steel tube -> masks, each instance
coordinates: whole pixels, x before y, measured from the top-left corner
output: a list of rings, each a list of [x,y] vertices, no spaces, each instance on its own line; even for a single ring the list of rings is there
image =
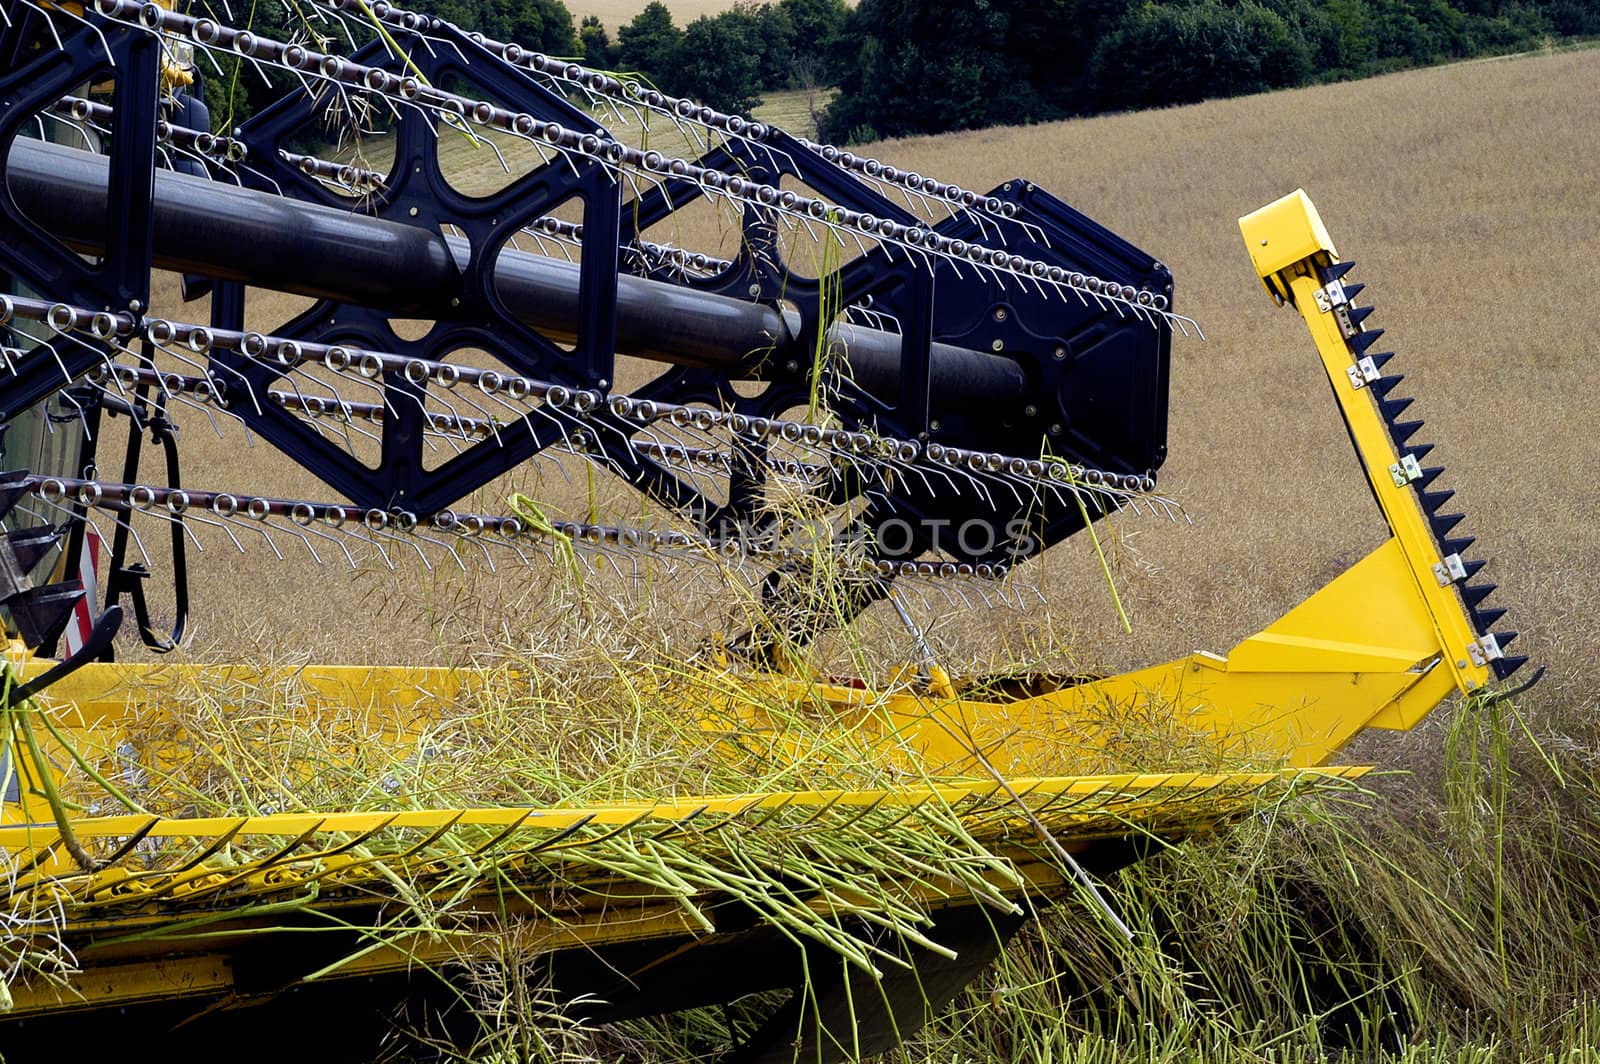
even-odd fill
[[[467,242],[419,227],[386,221],[163,170],[155,179],[154,245],[157,266],[295,294],[375,307],[403,317],[448,317],[451,297],[460,291],[460,266],[469,259]],[[677,364],[711,366],[736,376],[761,377],[763,366],[811,358],[794,343],[792,325],[774,308],[623,274],[618,280],[617,353]],[[94,252],[107,224],[107,159],[83,150],[18,137],[6,164],[7,188],[19,207],[38,225],[77,249]],[[495,275],[499,295],[521,320],[552,339],[572,341],[579,301],[579,269],[574,263],[508,249],[500,255]],[[1026,374],[1016,361],[1002,356],[939,344],[934,346],[931,379],[934,405],[1018,402],[1026,392]],[[837,324],[832,335],[846,349],[852,379],[866,391],[891,401],[897,396],[901,377],[901,337],[884,331]]]

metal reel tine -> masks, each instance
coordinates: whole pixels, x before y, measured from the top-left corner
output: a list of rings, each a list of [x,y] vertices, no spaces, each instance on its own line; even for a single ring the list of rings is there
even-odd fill
[[[171,524],[176,524],[196,551],[203,553],[205,549],[204,544],[187,522],[167,511],[165,507],[153,506],[149,508],[135,507],[127,512],[127,527],[137,540],[137,533],[131,522],[131,515],[136,514],[147,514]],[[140,551],[147,565],[154,564],[143,547],[141,542]]]
[[[415,527],[408,531],[401,533],[413,537],[420,542],[427,543],[439,548],[449,555],[451,559],[463,573],[469,572],[467,566],[452,544],[447,541],[434,536],[428,535],[419,530],[421,526],[420,521]]]
[[[335,533],[354,540],[375,551],[386,568],[393,573],[398,568],[385,546],[370,534],[358,513],[353,524],[348,521],[333,527]]]
[[[305,532],[297,528],[274,524],[265,520],[260,523],[265,528],[271,528],[277,531],[284,532],[301,541],[316,564],[323,565],[323,560],[316,550],[309,537]]]
[[[285,560],[284,556],[270,533],[270,529],[261,522],[248,520],[242,513],[235,512],[234,514],[221,518],[222,522],[234,524],[259,534],[279,561]],[[241,552],[245,549],[240,545]],[[239,541],[235,539],[237,545]]]
[[[386,524],[380,528],[374,528],[370,525],[367,526],[375,537],[381,536],[393,542],[405,545],[415,552],[426,570],[430,572],[434,571],[434,565],[420,545],[416,540],[414,533],[401,530],[396,530],[390,525]]]
[[[325,540],[337,547],[344,556],[350,568],[355,569],[359,567],[359,563],[350,550],[343,538],[315,527],[315,518],[310,520],[303,524],[291,517],[292,522],[305,534]],[[320,563],[320,557],[307,540],[307,548]]]

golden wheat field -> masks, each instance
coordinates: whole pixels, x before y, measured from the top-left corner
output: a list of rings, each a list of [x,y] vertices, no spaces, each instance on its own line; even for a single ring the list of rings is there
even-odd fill
[[[1303,327],[1291,311],[1275,307],[1256,281],[1237,230],[1237,217],[1300,186],[1315,200],[1344,258],[1352,258],[1403,371],[1447,477],[1523,638],[1516,649],[1552,666],[1543,695],[1592,702],[1596,680],[1594,559],[1600,554],[1600,437],[1592,429],[1593,368],[1600,359],[1600,177],[1592,147],[1600,141],[1600,49],[1465,64],[1160,111],[886,143],[869,149],[884,160],[982,189],[1019,176],[1034,181],[1168,263],[1176,276],[1178,308],[1201,322],[1208,338],[1174,343],[1169,454],[1160,485],[1186,504],[1192,525],[1123,518],[1102,527],[1133,632],[1122,632],[1086,536],[1067,542],[1014,574],[1040,595],[956,611],[939,602],[915,604],[936,648],[959,663],[1050,656],[1090,666],[1132,666],[1200,648],[1223,651],[1320,586],[1376,543],[1381,527]],[[557,576],[540,568],[453,573],[413,566],[357,572],[209,541],[195,568],[191,656],[233,658],[298,652],[333,661],[463,661],[495,641],[524,645],[581,619],[535,591]],[[260,443],[248,448],[235,428],[218,435],[194,417],[186,427],[187,483],[319,498],[327,492]],[[651,605],[669,627],[682,618],[686,639],[738,621],[712,584],[678,585]],[[587,505],[585,482],[548,473],[518,483],[557,510]],[[890,656],[907,648],[903,628],[875,612],[862,623]],[[270,327],[304,303],[284,297],[257,303],[254,326]],[[504,484],[475,501],[503,513]]]

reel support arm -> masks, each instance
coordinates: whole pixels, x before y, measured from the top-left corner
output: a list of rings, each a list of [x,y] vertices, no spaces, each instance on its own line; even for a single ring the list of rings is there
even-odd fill
[[[945,701],[916,695],[889,699],[887,711],[849,688],[826,686],[820,691],[849,724],[877,734],[886,747],[900,741],[931,772],[976,772],[975,748],[1009,775],[1059,761],[1075,749],[1093,757],[1117,714],[1170,716],[1174,731],[1208,737],[1224,756],[1255,756],[1300,767],[1324,764],[1365,728],[1408,730],[1451,694],[1469,694],[1507,677],[1526,660],[1503,652],[1516,633],[1490,630],[1506,611],[1482,605],[1495,585],[1470,582],[1486,563],[1461,557],[1473,541],[1455,533],[1462,515],[1440,512],[1453,493],[1429,489],[1444,470],[1419,464],[1432,448],[1410,442],[1422,423],[1397,419],[1412,401],[1392,394],[1401,377],[1381,372],[1392,354],[1368,352],[1382,332],[1361,327],[1373,309],[1353,303],[1362,286],[1342,282],[1354,263],[1341,262],[1312,202],[1300,190],[1240,220],[1243,234],[1262,281],[1278,301],[1292,304],[1307,322],[1356,450],[1392,535],[1360,561],[1268,627],[1235,646],[1226,656],[1207,653],[1014,701],[992,701],[972,692]],[[757,708],[728,706],[748,726],[778,728]],[[778,679],[797,698],[817,687]]]

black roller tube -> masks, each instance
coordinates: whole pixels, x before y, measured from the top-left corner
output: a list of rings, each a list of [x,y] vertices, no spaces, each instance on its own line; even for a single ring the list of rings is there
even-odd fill
[[[373,307],[404,317],[448,317],[450,298],[460,291],[460,264],[468,260],[467,242],[424,229],[270,195],[168,171],[158,171],[155,189],[155,258],[159,268],[216,277],[295,294]],[[764,366],[811,358],[794,342],[792,323],[774,308],[626,275],[618,278],[617,353],[677,364],[714,367],[732,376],[761,377]],[[20,138],[13,143],[6,169],[8,188],[20,209],[42,228],[80,250],[93,252],[106,223],[108,166],[105,157],[68,147]],[[506,250],[495,269],[499,296],[521,320],[552,339],[572,341],[578,309],[578,266],[548,257]],[[934,404],[1019,403],[1026,392],[1026,376],[1018,363],[1004,356],[935,344],[931,377]],[[866,391],[891,401],[899,394],[901,337],[882,331],[837,324],[831,336],[847,350],[851,378]]]

